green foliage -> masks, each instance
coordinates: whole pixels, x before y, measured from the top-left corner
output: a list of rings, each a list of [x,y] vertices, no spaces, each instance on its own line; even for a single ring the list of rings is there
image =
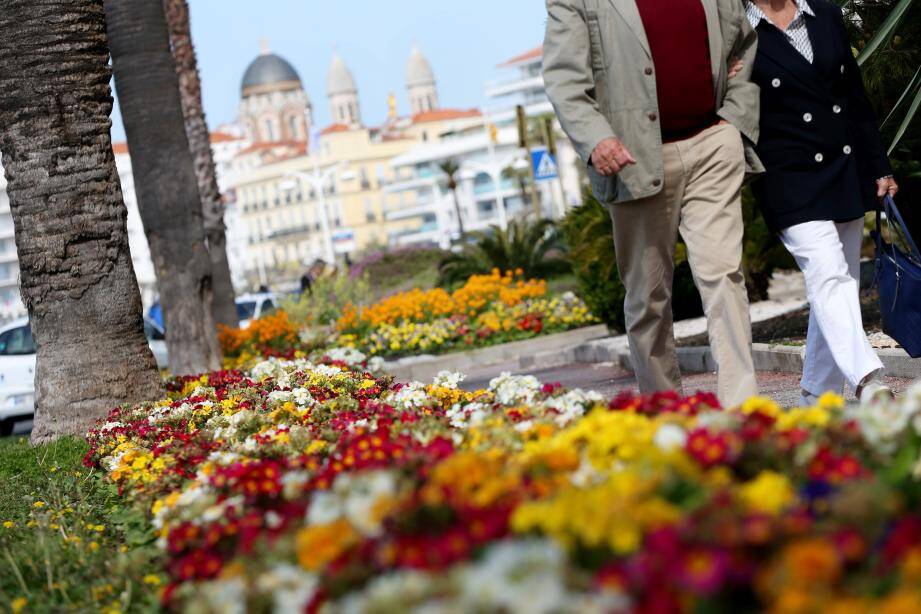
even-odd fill
[[[373,301],[373,295],[366,275],[356,278],[341,274],[323,276],[313,282],[312,291],[283,299],[280,306],[288,315],[291,321],[298,327],[314,327],[321,328],[335,323],[346,304],[363,305]]]
[[[447,253],[439,248],[429,247],[409,247],[394,249],[381,249],[370,253],[353,265],[349,275],[353,279],[366,279],[376,300],[397,292],[404,291],[414,288],[430,289],[436,285],[438,277],[438,265]]]
[[[770,281],[774,271],[778,269],[792,269],[797,267],[792,257],[780,241],[776,234],[771,232],[759,211],[754,197],[749,189],[744,189],[742,195],[742,207],[745,233],[743,247],[743,266],[749,298],[752,302],[767,300]]]
[[[569,248],[569,255],[578,286],[578,293],[593,313],[610,327],[625,330],[624,315],[625,288],[619,276],[614,257],[612,224],[607,211],[592,195],[587,192],[583,204],[569,211],[562,225],[563,233]]]
[[[529,216],[510,220],[507,230],[492,226],[489,230],[470,234],[471,241],[464,244],[459,252],[449,254],[443,258],[439,267],[439,285],[443,287],[453,287],[463,283],[472,275],[488,273],[495,269],[505,272],[521,270],[526,278],[545,279],[569,272],[570,267],[565,254],[565,243],[556,225],[550,220],[535,220]]]
[[[625,290],[616,267],[612,224],[608,211],[587,191],[582,205],[571,210],[563,222],[563,232],[569,248],[570,259],[579,287],[578,293],[592,312],[609,326],[618,330],[624,331],[624,304]],[[680,242],[676,254],[676,264],[673,283],[673,316],[675,320],[689,319],[703,315],[702,305],[686,257],[686,249]]]
[[[861,64],[867,90],[879,118],[887,117],[884,127],[884,137],[893,148],[890,154],[900,175],[917,175],[921,169],[915,153],[921,145],[921,122],[916,121],[918,108],[921,104],[921,82],[913,78],[921,68],[921,13],[914,0],[839,0],[838,4],[843,6],[853,46]]]
[[[149,612],[157,609],[157,587],[166,582],[158,572],[161,567],[154,533],[143,510],[125,507],[114,486],[99,474],[82,466],[82,459],[87,450],[85,442],[75,439],[62,439],[50,444],[33,447],[23,438],[0,439],[0,602],[0,611],[11,611],[18,607],[24,612],[119,611]]]

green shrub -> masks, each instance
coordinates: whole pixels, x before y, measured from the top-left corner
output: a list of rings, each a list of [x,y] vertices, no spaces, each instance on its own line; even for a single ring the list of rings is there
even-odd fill
[[[323,276],[313,282],[312,291],[283,299],[280,306],[288,315],[291,321],[300,328],[307,327],[321,328],[334,324],[347,304],[360,305],[373,303],[373,294],[366,274],[357,278],[342,274]]]
[[[437,247],[411,246],[394,249],[378,249],[368,253],[351,267],[350,274],[351,279],[366,279],[375,298],[381,298],[390,294],[415,288],[430,289],[436,285],[438,278],[438,265],[447,253]]]
[[[464,244],[459,252],[449,254],[443,258],[439,267],[439,286],[450,288],[465,283],[472,275],[487,274],[496,269],[504,272],[520,270],[527,279],[547,279],[570,272],[570,266],[565,254],[566,245],[557,226],[553,221],[545,219],[539,220],[527,216],[510,221],[506,230],[493,225],[489,230],[468,234],[470,241]]]
[[[613,229],[609,213],[590,193],[586,193],[584,203],[568,213],[562,224],[563,234],[568,245],[570,261],[577,279],[579,294],[593,313],[610,327],[620,331],[624,330],[624,304],[625,290],[616,266],[613,237]],[[703,314],[700,298],[693,281],[683,246],[678,246],[673,289],[673,315],[676,320],[697,317]]]

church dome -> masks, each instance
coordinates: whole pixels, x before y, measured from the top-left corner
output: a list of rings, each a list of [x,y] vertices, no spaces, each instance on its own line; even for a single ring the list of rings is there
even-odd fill
[[[272,86],[288,85],[293,84],[300,88],[301,83],[299,75],[289,62],[276,54],[265,51],[249,65],[244,74],[241,87],[244,95],[250,90],[257,88],[266,88]]]
[[[340,56],[337,53],[333,58],[326,80],[327,96],[333,96],[343,94],[352,94],[357,92],[355,81],[350,70]]]
[[[408,87],[435,85],[435,77],[431,66],[428,60],[422,53],[418,46],[414,45],[409,58],[406,69],[406,82]]]

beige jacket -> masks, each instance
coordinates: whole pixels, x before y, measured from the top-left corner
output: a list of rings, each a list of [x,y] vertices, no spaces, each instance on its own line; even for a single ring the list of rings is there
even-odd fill
[[[586,163],[594,194],[605,204],[641,199],[659,193],[663,183],[662,147],[654,67],[646,34],[635,0],[547,0],[548,17],[543,60],[544,79],[547,92],[565,131]],[[758,140],[760,89],[749,80],[755,60],[757,37],[748,21],[741,0],[701,0],[706,12],[718,115],[736,126],[746,139],[746,162],[749,173],[764,172],[751,145]],[[592,151],[601,140],[615,136],[620,138],[638,162],[624,169],[614,177],[602,177],[589,164]],[[743,72],[730,80],[726,77],[731,56],[744,60]]]

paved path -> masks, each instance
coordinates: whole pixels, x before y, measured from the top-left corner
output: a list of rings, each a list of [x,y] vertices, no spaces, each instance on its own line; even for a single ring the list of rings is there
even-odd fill
[[[489,380],[505,371],[525,375],[533,375],[545,383],[560,383],[569,388],[579,388],[597,391],[609,398],[627,390],[636,390],[636,384],[632,373],[606,363],[599,364],[578,364],[546,370],[526,371],[517,370],[507,365],[501,365],[468,371],[468,376],[462,385],[465,389],[471,390],[488,387]],[[797,404],[800,396],[799,375],[790,373],[760,372],[758,378],[762,394],[772,397],[783,406],[789,407]],[[716,389],[716,375],[712,373],[687,375],[684,379],[685,392],[689,394],[698,390],[706,390],[711,391]],[[901,391],[909,382],[890,377],[889,382],[895,391]]]

